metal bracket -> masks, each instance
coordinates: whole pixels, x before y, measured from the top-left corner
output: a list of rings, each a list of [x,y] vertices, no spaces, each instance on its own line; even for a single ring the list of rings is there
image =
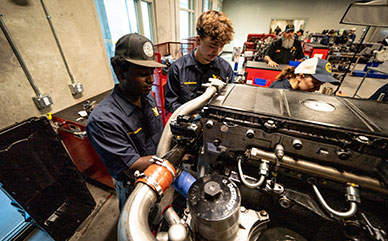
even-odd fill
[[[68,85],[71,91],[72,95],[74,95],[81,94],[83,91],[83,87],[82,83],[75,82],[73,83]]]
[[[35,97],[32,97],[33,100],[38,109],[43,109],[52,105],[53,103],[52,99],[49,95],[45,94],[41,95]]]

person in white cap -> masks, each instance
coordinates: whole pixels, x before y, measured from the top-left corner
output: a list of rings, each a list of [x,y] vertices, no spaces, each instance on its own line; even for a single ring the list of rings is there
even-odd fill
[[[285,68],[282,72],[270,86],[270,88],[277,88],[293,90],[309,91],[312,92],[319,90],[322,84],[328,82],[335,85],[339,84],[339,81],[333,77],[332,78],[331,71],[332,67],[330,63],[326,60],[318,58],[313,58],[304,61],[299,64],[296,68],[292,67]]]
[[[153,81],[154,67],[166,67],[163,65],[154,61],[154,46],[148,38],[138,34],[126,34],[117,41],[115,51],[115,56],[111,58],[111,63],[115,73],[119,81],[114,87],[112,94],[99,103],[89,116],[86,130],[89,140],[113,178],[114,178],[116,190],[119,201],[119,208],[122,209],[134,186],[134,172],[138,169],[141,173],[151,164],[150,160],[152,156],[156,154],[157,146],[163,130],[163,124],[157,108],[157,104],[151,92]]]

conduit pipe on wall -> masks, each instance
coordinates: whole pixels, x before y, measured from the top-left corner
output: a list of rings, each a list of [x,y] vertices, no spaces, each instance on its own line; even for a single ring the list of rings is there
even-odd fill
[[[47,107],[53,104],[52,100],[50,96],[46,94],[41,94],[41,93],[38,87],[35,83],[23,59],[18,49],[5,24],[5,23],[2,18],[3,14],[0,14],[0,26],[15,55],[25,74],[28,80],[36,95],[37,96],[32,98],[34,102],[38,108],[38,109],[42,109]]]
[[[74,95],[81,94],[83,91],[83,87],[81,83],[75,81],[73,76],[71,72],[66,59],[62,48],[58,38],[52,22],[51,20],[51,16],[49,15],[48,11],[44,2],[44,0],[41,0],[41,3],[46,16],[50,26],[52,32],[56,42],[58,48],[62,58],[64,64],[66,68],[68,74],[71,80],[72,84],[69,84],[69,87],[71,91],[72,95]]]

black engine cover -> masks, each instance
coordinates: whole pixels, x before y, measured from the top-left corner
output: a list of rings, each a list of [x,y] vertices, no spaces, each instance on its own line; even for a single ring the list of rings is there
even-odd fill
[[[282,144],[287,155],[301,158],[347,170],[371,175],[376,174],[378,165],[386,165],[388,149],[388,105],[374,101],[331,96],[314,93],[276,89],[260,88],[252,86],[231,84],[224,91],[210,101],[203,111],[201,119],[206,130],[204,134],[204,144],[207,152],[217,154],[230,151],[243,151],[252,146],[273,152],[276,144]]]

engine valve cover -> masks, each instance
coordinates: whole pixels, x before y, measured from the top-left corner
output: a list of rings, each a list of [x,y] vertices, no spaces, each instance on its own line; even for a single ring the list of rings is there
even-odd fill
[[[277,144],[281,144],[288,155],[355,172],[370,175],[377,174],[379,164],[384,163],[388,152],[388,105],[374,101],[323,95],[323,94],[278,89],[260,88],[254,86],[231,84],[224,91],[214,98],[204,107],[201,120],[206,128],[204,135],[204,144],[206,151],[214,156],[231,151],[243,151],[253,146],[268,151],[274,151]]]

